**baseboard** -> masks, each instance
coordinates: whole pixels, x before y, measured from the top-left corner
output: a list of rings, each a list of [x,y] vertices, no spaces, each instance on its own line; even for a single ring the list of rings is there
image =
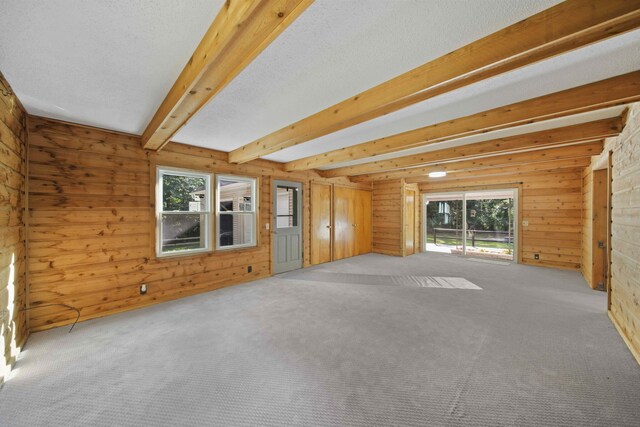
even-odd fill
[[[374,248],[375,249],[372,249],[371,253],[373,253],[385,255],[400,257],[403,255],[398,252],[399,251]]]
[[[611,311],[609,309],[608,315],[613,324],[632,354],[640,366],[640,353],[634,348],[633,344],[624,331]]]

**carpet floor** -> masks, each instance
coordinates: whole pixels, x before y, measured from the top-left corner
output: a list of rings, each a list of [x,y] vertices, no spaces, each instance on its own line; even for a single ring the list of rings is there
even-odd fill
[[[369,254],[79,324],[71,334],[66,327],[33,334],[8,381],[0,391],[0,425],[8,426],[287,425],[343,425],[366,426],[408,425],[453,426],[640,426],[640,368],[606,315],[606,294],[590,290],[578,272],[524,266],[483,263],[432,253],[400,258]]]

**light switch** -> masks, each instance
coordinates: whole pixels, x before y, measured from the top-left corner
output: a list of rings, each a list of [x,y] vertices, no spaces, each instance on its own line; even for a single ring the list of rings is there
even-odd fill
[[[265,222],[265,229],[269,230],[270,226],[271,225],[267,222],[266,224]]]

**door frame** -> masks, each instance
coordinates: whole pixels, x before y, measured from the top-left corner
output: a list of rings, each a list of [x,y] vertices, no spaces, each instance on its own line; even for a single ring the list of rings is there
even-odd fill
[[[330,192],[329,207],[329,225],[330,233],[329,231],[330,241],[330,259],[328,262],[334,261],[334,218],[333,211],[334,205],[333,201],[334,191],[334,185],[330,183],[320,182],[311,182],[310,187],[310,204],[313,199],[313,191],[314,185],[324,186],[328,187]],[[313,218],[312,206],[309,207],[310,211],[310,228],[311,232],[310,239],[310,265],[318,265],[320,264],[313,264],[312,262],[314,254],[313,251],[313,231],[315,227],[314,223]]]
[[[608,286],[609,267],[608,263],[609,257],[609,227],[608,223],[610,216],[609,212],[610,206],[609,194],[610,192],[610,186],[608,182],[609,173],[607,169],[594,169],[591,171],[592,177],[591,190],[592,194],[591,207],[592,214],[591,225],[591,241],[587,243],[591,246],[591,277],[589,277],[589,282],[592,288],[606,291]]]
[[[515,187],[507,186],[509,187],[493,187],[471,188],[464,188],[459,190],[455,190],[432,192],[421,192],[420,196],[421,224],[421,251],[427,252],[426,245],[428,241],[427,230],[427,209],[424,209],[427,197],[431,195],[446,196],[462,195],[463,204],[462,209],[464,214],[463,217],[463,256],[466,256],[466,233],[467,229],[466,220],[466,197],[467,193],[473,193],[487,191],[511,190],[513,193],[514,213],[513,224],[513,233],[514,237],[513,248],[513,258],[511,262],[516,263],[521,263],[520,236],[520,224],[522,221],[522,214],[519,201],[521,194],[521,186]]]
[[[415,230],[420,220],[419,213],[416,216],[416,207],[419,207],[422,199],[419,190],[412,188],[406,188],[405,186],[403,196],[403,219],[402,223],[404,228],[403,233],[403,255],[406,256],[412,255],[422,251],[422,248],[416,248],[421,245],[417,238],[416,240],[416,232]],[[414,206],[413,213],[413,227],[410,227],[407,223],[407,200],[408,192],[413,193],[413,202]],[[412,236],[412,243],[413,249],[411,253],[408,253],[407,248],[407,235],[408,231]]]
[[[300,268],[304,268],[304,242],[303,211],[303,197],[304,185],[302,182],[274,179],[271,188],[272,192],[271,203],[271,216],[270,220],[271,226],[271,275],[287,272],[276,272],[276,236],[278,231],[277,222],[277,187],[282,186],[299,187],[299,191],[297,203],[297,227],[300,232],[300,243],[299,247],[300,263]]]
[[[607,255],[606,266],[607,264],[606,279],[607,305],[607,311],[611,312],[612,294],[612,258],[612,223],[613,195],[613,151],[609,150],[607,158],[607,208],[606,229],[607,236],[606,243],[607,247],[606,251]]]

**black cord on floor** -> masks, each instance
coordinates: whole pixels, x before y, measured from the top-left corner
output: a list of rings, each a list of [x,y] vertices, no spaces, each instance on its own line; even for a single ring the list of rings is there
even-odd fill
[[[62,306],[73,310],[77,312],[77,316],[70,329],[67,333],[71,333],[73,329],[79,320],[80,316],[80,310],[74,307],[65,304],[59,303],[52,303],[50,304],[38,305],[22,309],[21,311],[27,311],[38,308],[42,308],[52,306]]]

